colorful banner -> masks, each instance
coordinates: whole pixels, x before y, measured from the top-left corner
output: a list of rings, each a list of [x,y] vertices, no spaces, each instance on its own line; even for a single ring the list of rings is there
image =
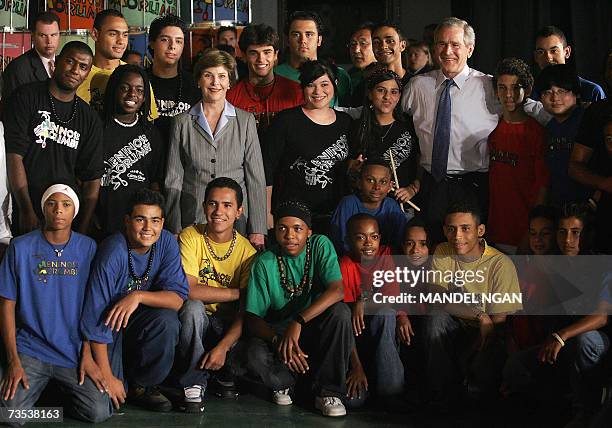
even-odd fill
[[[249,18],[250,0],[237,0],[237,17],[236,21],[240,24],[245,25],[249,23]]]
[[[235,8],[236,4],[235,0],[215,0],[215,22],[224,21],[228,21],[235,22]]]
[[[6,33],[2,32],[0,35],[0,70],[3,71],[12,60],[31,49],[31,34],[27,32]]]
[[[0,0],[0,27],[21,28],[27,28],[27,21],[26,17],[27,13],[27,0]]]
[[[156,18],[168,15],[177,15],[177,0],[109,0],[109,7],[120,10],[126,19],[129,26],[136,27],[149,27],[151,22]]]
[[[104,9],[104,0],[48,0],[47,6],[49,10],[56,13],[60,19],[60,30],[64,31],[76,29],[92,29],[95,16],[100,11]]]

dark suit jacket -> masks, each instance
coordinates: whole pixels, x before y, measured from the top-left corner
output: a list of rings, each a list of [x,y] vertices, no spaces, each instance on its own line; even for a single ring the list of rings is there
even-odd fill
[[[5,100],[19,87],[25,84],[37,81],[44,81],[49,77],[40,57],[34,49],[30,50],[11,61],[3,73],[3,83],[2,98]]]

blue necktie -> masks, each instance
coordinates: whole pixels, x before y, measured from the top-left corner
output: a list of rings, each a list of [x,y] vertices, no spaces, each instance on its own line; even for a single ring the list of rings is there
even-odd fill
[[[448,155],[450,143],[451,115],[451,103],[450,90],[454,83],[453,79],[448,79],[442,84],[443,88],[440,95],[436,119],[432,154],[431,173],[434,179],[439,182],[446,176],[447,169]]]

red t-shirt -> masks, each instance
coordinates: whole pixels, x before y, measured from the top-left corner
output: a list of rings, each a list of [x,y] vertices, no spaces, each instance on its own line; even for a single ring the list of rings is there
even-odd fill
[[[256,119],[257,127],[260,132],[268,127],[275,113],[304,104],[302,89],[299,84],[282,76],[276,74],[273,83],[265,86],[256,86],[252,84],[246,79],[241,81],[227,92],[227,100],[233,105],[241,109],[254,113]]]
[[[389,271],[394,271],[395,267],[391,255],[391,251],[390,247],[384,246],[380,246],[377,256],[373,263],[365,265],[355,260],[348,254],[343,256],[340,261],[340,269],[342,274],[344,289],[344,302],[348,303],[356,301],[364,290],[370,298],[373,292],[379,291],[373,285],[373,272],[378,270]],[[384,295],[399,295],[399,284],[395,283],[385,284],[382,289]]]
[[[524,123],[509,123],[502,119],[494,131],[489,135],[488,142],[490,155],[489,178],[489,214],[487,228],[488,240],[497,243],[511,245],[518,245],[528,229],[528,212],[535,204],[540,188],[548,186],[549,172],[544,160],[545,129],[533,118],[528,118]]]

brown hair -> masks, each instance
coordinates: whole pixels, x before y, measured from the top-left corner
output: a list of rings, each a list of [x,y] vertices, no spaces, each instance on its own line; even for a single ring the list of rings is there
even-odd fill
[[[228,71],[230,77],[233,75],[236,64],[235,60],[229,53],[212,48],[206,50],[197,62],[194,68],[194,76],[196,83],[200,79],[205,69],[213,67],[222,66]]]

